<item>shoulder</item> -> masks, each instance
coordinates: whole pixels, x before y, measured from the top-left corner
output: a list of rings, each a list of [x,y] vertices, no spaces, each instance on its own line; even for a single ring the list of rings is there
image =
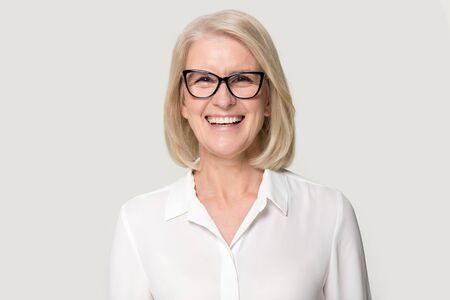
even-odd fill
[[[330,185],[326,185],[326,184],[315,181],[297,173],[287,169],[282,169],[284,170],[278,171],[285,176],[291,188],[299,188],[306,189],[309,193],[329,194],[335,196],[338,194],[343,194],[341,190],[337,188]]]
[[[342,208],[343,202],[348,201],[342,191],[336,187],[312,180],[302,175],[287,169],[284,169],[279,172],[285,176],[288,186],[291,198],[293,202],[299,202],[313,206],[319,207],[322,209],[328,209],[335,212]]]
[[[161,220],[163,219],[164,211],[165,206],[171,192],[175,186],[179,184],[182,179],[182,177],[164,186],[149,192],[137,195],[129,199],[121,205],[121,213],[123,217],[134,222],[137,222],[141,223],[144,219],[145,222]]]
[[[291,212],[296,216],[300,216],[304,219],[311,220],[315,223],[321,224],[322,228],[326,228],[330,230],[334,230],[338,224],[356,223],[356,215],[352,203],[341,190],[335,187],[314,181],[287,169],[280,171],[286,178],[290,195],[290,202]]]

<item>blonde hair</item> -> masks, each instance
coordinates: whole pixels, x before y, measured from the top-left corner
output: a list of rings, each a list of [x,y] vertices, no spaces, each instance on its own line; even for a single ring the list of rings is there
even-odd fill
[[[277,51],[269,34],[259,21],[253,17],[243,12],[235,10],[224,10],[211,14],[200,16],[187,25],[177,40],[172,55],[172,61],[170,69],[169,80],[164,109],[164,123],[166,144],[173,160],[179,165],[193,169],[198,169],[199,147],[198,141],[188,122],[181,114],[181,106],[184,100],[182,86],[181,73],[184,68],[188,51],[191,44],[207,34],[224,34],[232,37],[246,45],[257,61],[269,80],[269,98],[271,110],[270,116],[266,117],[258,137],[261,147],[259,155],[249,160],[250,165],[256,168],[278,170],[286,167],[291,164],[294,156],[295,138],[295,111],[284,73],[278,55]]]

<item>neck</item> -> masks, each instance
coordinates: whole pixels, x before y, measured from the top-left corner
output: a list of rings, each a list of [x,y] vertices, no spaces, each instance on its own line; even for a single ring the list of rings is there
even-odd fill
[[[219,204],[227,206],[235,204],[242,198],[256,196],[263,176],[263,170],[255,168],[248,163],[249,158],[255,156],[249,152],[238,157],[231,159],[220,158],[212,155],[204,151],[200,151],[200,168],[193,173],[196,187],[196,191],[199,198],[208,199],[212,199]]]

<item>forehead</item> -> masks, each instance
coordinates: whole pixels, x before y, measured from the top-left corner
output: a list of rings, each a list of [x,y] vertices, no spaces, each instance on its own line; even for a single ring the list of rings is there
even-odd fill
[[[187,69],[200,69],[209,71],[221,75],[226,75],[238,71],[253,70],[257,70],[259,65],[249,49],[241,42],[236,39],[226,35],[206,35],[192,43],[188,50],[185,64]]]

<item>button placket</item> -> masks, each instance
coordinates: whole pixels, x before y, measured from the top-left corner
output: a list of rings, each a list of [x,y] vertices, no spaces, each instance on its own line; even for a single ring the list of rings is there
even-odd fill
[[[238,275],[233,252],[228,246],[224,240],[220,240],[218,244],[221,260],[221,269],[220,290],[221,300],[239,300],[239,292]]]

